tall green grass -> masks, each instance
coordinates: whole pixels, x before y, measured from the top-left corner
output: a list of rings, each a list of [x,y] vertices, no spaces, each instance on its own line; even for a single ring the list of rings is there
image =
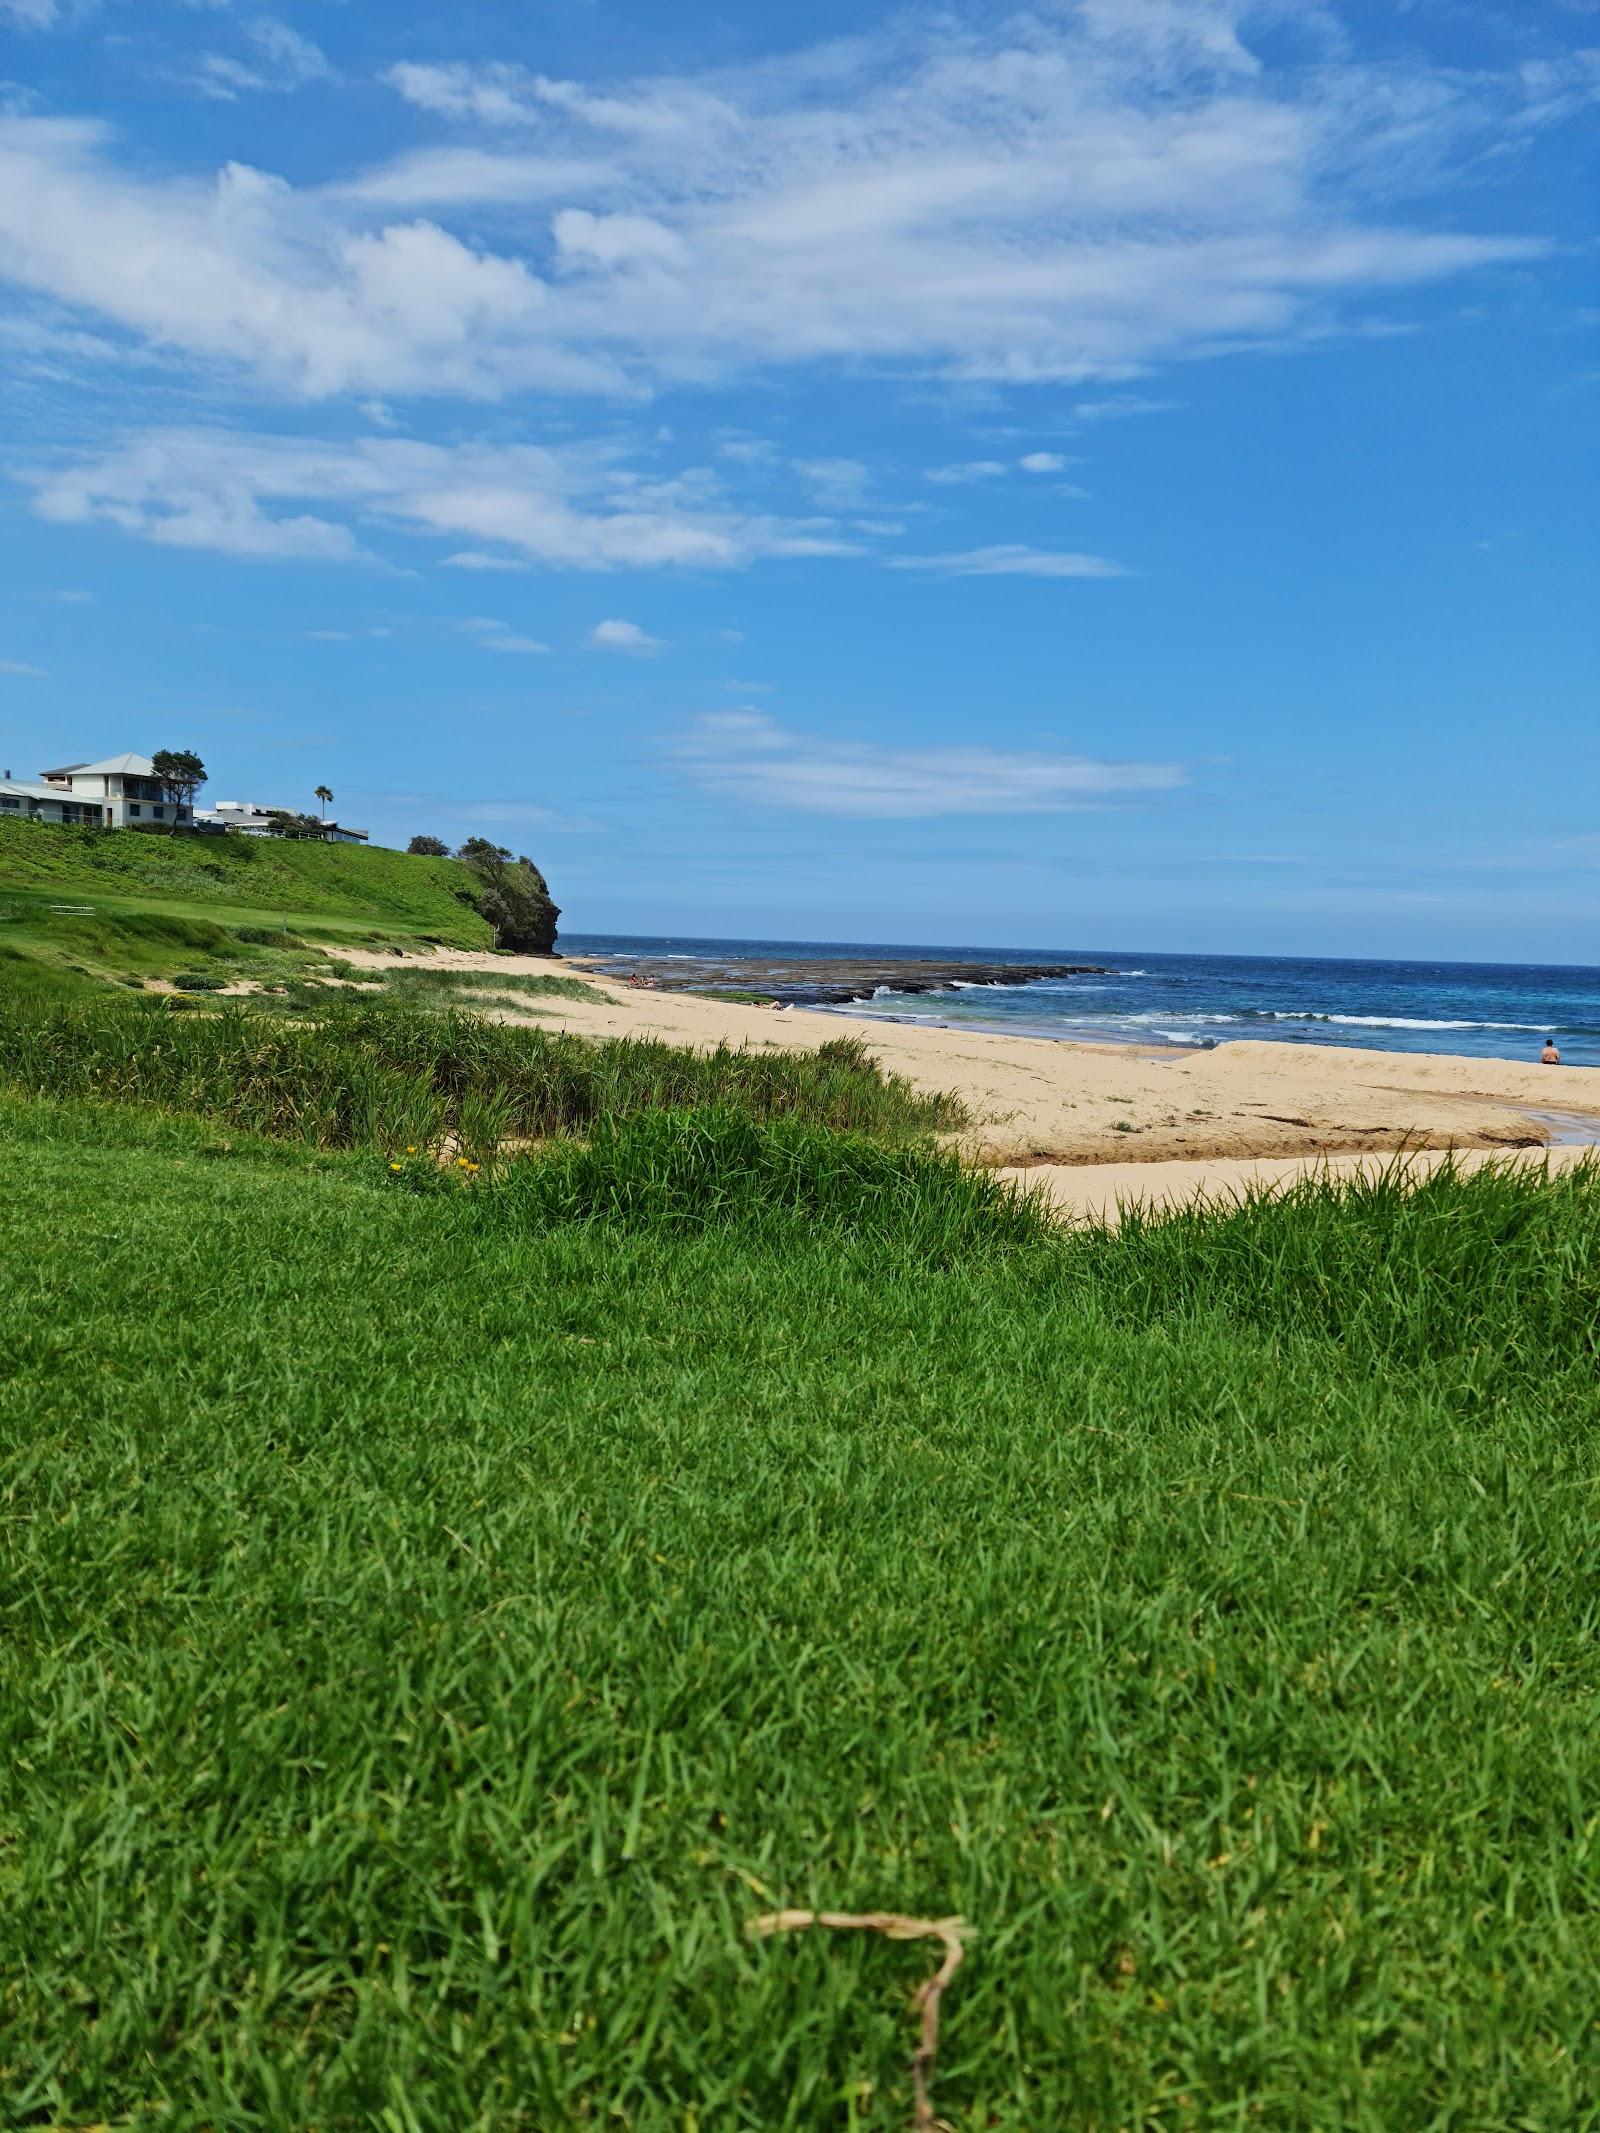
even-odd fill
[[[712,1108],[695,1111],[651,1111],[597,1122],[590,1140],[511,1167],[485,1210],[486,1220],[523,1221],[538,1229],[566,1223],[608,1223],[631,1229],[695,1232],[708,1229],[757,1236],[799,1222],[812,1235],[827,1233],[882,1242],[927,1267],[960,1255],[1037,1245],[1044,1234],[1043,1218],[1014,1188],[964,1168],[955,1154],[890,1144],[788,1115],[763,1123],[745,1109]],[[485,1209],[480,1188],[474,1188],[473,1210]]]
[[[935,2107],[958,2132],[1583,2133],[1600,2123],[1599,1607],[1593,1573],[1600,1444],[1592,1307],[1600,1179],[1447,1179],[1408,1198],[1366,1186],[1105,1235],[1062,1233],[926,1154],[834,1144],[794,1121],[639,1118],[469,1186],[420,1194],[370,1156],[233,1140],[175,1110],[0,1102],[0,2084],[6,2125],[399,2133],[905,2133],[919,1947],[819,1934],[756,1946],[744,1928],[777,1904],[967,1916],[971,1951],[945,2002]]]
[[[97,999],[58,1005],[7,995],[0,998],[0,1078],[33,1094],[151,1104],[200,1115],[248,1132],[290,1136],[328,1147],[425,1148],[453,1135],[469,1153],[490,1154],[507,1141],[586,1132],[598,1122],[638,1112],[734,1104],[758,1120],[797,1115],[831,1127],[903,1139],[959,1124],[964,1114],[952,1099],[925,1096],[878,1069],[857,1039],[839,1039],[810,1054],[719,1050],[704,1055],[646,1039],[592,1040],[500,1025],[450,1009],[438,1014],[334,997],[314,1020],[295,1023],[232,1008],[173,1016],[137,1000]]]
[[[1280,1340],[1301,1335],[1333,1342],[1351,1367],[1420,1369],[1448,1357],[1464,1394],[1475,1384],[1487,1392],[1576,1373],[1579,1392],[1594,1390],[1600,1357],[1600,1170],[1591,1163],[1547,1177],[1497,1165],[1462,1175],[1449,1163],[1421,1171],[1400,1158],[1377,1178],[1334,1187],[1311,1178],[1286,1192],[1262,1194],[1238,1212],[1193,1209],[1160,1219],[1126,1213],[1114,1247],[1101,1247],[1103,1307],[1130,1323],[1225,1312],[1245,1329]]]

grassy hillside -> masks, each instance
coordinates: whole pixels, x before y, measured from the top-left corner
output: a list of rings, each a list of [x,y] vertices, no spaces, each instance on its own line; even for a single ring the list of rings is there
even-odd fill
[[[464,897],[472,878],[461,862],[357,846],[243,837],[165,837],[132,830],[102,831],[0,821],[0,914],[19,899],[33,912],[50,903],[80,903],[109,914],[150,909],[223,923],[286,924],[299,934],[348,939],[373,930],[473,947],[491,945],[490,930]]]
[[[1370,1188],[1096,1236],[1060,1236],[952,1165],[789,1118],[639,1116],[495,1176],[247,1137],[218,1119],[0,1097],[0,1591],[0,2078],[11,2124],[531,2133],[605,2124],[645,2133],[905,2133],[914,1989],[930,1951],[844,1934],[752,1942],[750,1920],[780,1904],[967,1916],[971,1951],[946,1998],[934,2106],[959,2133],[1593,2127],[1600,2112],[1600,1864],[1593,1509],[1600,1482],[1600,1177],[1437,1179],[1413,1196]]]

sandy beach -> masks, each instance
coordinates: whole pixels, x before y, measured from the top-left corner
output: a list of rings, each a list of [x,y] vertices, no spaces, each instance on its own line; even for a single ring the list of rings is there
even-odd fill
[[[1266,1163],[1293,1177],[1326,1157],[1391,1157],[1400,1150],[1540,1151],[1546,1143],[1600,1132],[1600,1069],[1265,1042],[1233,1042],[1209,1051],[1154,1050],[885,1022],[793,1007],[781,1011],[619,984],[583,963],[438,949],[435,964],[485,974],[567,972],[584,977],[604,999],[597,1002],[505,999],[504,1016],[593,1036],[648,1036],[683,1045],[813,1048],[847,1035],[859,1037],[883,1066],[923,1087],[959,1093],[973,1116],[962,1152],[987,1165],[1020,1171],[1048,1165],[1103,1171],[1101,1179],[1040,1180],[1064,1206],[1157,1196],[1168,1203],[1202,1189],[1272,1181]],[[349,950],[348,962],[392,967],[389,954]]]

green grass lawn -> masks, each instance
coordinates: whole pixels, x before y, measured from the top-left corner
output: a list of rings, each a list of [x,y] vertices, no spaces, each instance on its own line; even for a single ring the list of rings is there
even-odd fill
[[[461,862],[356,846],[238,836],[178,837],[0,821],[0,953],[9,964],[24,960],[40,967],[26,975],[36,983],[173,975],[193,963],[196,951],[241,964],[240,930],[263,937],[245,948],[271,946],[271,935],[336,946],[376,939],[482,948],[492,945],[491,929],[462,894],[472,883]]]
[[[946,2000],[935,2107],[961,2133],[1210,2129],[1575,2129],[1600,2125],[1600,1660],[1596,1563],[1600,1183],[1445,1179],[1092,1237],[1057,1236],[952,1167],[805,1127],[651,1120],[475,1183],[140,1109],[0,1101],[4,1336],[0,1343],[0,2086],[7,2125],[517,2133],[905,2128],[913,1992],[931,1952],[847,1935],[751,1943],[747,1922],[779,1903],[966,1916],[971,1950]]]
[[[115,910],[169,908],[184,916],[246,918],[253,922],[287,917],[292,927],[323,926],[332,933],[373,927],[473,947],[490,945],[490,929],[458,893],[469,886],[469,871],[456,859],[420,857],[376,847],[239,836],[167,837],[136,831],[103,831],[0,822],[0,890],[39,891],[58,901],[89,900]]]

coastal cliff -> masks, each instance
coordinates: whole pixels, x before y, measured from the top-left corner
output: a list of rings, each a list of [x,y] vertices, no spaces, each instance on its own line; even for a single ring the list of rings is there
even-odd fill
[[[543,872],[524,854],[514,858],[510,850],[484,838],[472,838],[461,847],[456,857],[466,864],[469,880],[459,893],[493,927],[496,947],[524,954],[545,955],[554,954],[560,908],[553,903]]]

